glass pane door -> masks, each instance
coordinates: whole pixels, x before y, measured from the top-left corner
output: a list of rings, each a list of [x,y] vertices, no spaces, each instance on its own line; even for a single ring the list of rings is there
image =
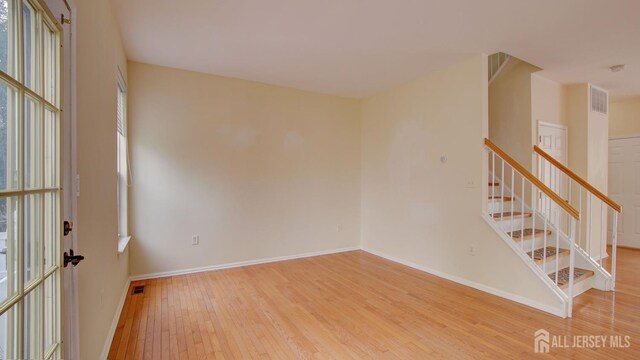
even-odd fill
[[[60,166],[61,72],[61,55],[60,26],[41,2],[34,0],[0,0],[0,359],[61,359],[60,292],[61,283],[60,214],[61,205]]]

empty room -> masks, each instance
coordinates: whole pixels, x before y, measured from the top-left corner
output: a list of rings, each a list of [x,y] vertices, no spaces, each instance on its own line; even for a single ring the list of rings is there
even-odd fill
[[[166,359],[640,359],[640,2],[633,0],[342,1],[251,0],[0,0],[0,360],[77,359],[81,360]]]

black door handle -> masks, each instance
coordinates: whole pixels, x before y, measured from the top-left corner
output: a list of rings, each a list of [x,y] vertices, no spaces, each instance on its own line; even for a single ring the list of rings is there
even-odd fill
[[[64,267],[66,268],[70,262],[74,267],[77,266],[83,259],[84,261],[85,257],[81,255],[74,255],[74,253],[73,249],[69,249],[69,255],[66,251],[64,254]]]

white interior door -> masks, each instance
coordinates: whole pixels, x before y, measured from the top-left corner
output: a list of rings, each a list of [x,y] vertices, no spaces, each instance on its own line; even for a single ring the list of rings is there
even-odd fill
[[[62,242],[62,210],[64,199],[62,193],[62,146],[63,100],[66,96],[62,90],[63,72],[61,46],[64,40],[63,29],[58,17],[51,12],[47,2],[36,0],[0,0],[0,264],[0,359],[62,359]]]
[[[567,129],[568,128],[558,125],[539,122],[538,127],[538,146],[566,167],[568,158]],[[547,162],[541,160],[538,164],[538,176],[540,180],[562,197],[566,199],[568,185],[566,177],[561,174],[563,173]],[[550,220],[554,225],[560,217],[560,208],[552,201],[545,197],[539,203],[541,211],[546,212],[550,212]]]
[[[626,139],[613,139],[609,141],[609,196],[616,202],[622,206],[622,212],[619,218],[618,231],[618,244],[622,246],[640,248],[640,138],[628,138]],[[609,228],[609,234],[612,228]]]

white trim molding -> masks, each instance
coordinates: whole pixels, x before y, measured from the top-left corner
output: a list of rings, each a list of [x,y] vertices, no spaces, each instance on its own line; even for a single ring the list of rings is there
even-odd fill
[[[119,319],[123,309],[128,291],[131,281],[127,279],[118,305],[110,328],[100,357],[101,360],[106,360],[113,340]]]
[[[360,250],[360,246],[352,246],[343,248],[333,249],[292,255],[260,259],[243,261],[209,266],[172,271],[152,273],[140,275],[130,276],[129,281],[135,281],[188,274],[210,271],[234,268],[262,264],[312,257],[339,253],[351,251]]]

